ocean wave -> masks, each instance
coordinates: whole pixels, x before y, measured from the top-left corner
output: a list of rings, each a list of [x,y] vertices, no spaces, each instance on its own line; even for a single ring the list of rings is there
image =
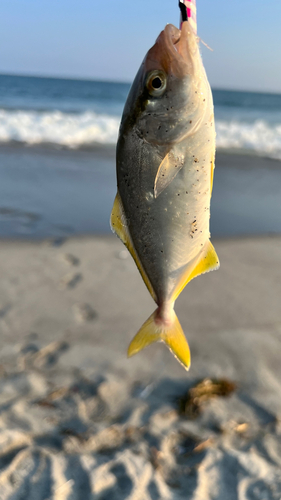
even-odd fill
[[[218,149],[236,149],[243,150],[262,155],[274,158],[281,159],[281,124],[274,125],[270,125],[265,121],[261,120],[257,120],[253,123],[242,123],[238,121],[228,121],[217,121],[216,126],[217,136],[216,141]]]
[[[72,148],[76,148],[93,143],[110,144],[116,143],[120,119],[119,118],[103,114],[97,114],[93,112],[87,112],[79,114],[64,113],[59,111],[48,112],[28,111],[9,111],[1,109],[0,112],[0,142],[9,142],[14,141],[34,145],[45,143],[50,143]]]
[[[42,112],[36,111],[15,111],[0,109],[0,142],[16,142],[34,145],[49,143],[65,147],[76,148],[96,144],[116,144],[120,120],[119,117],[96,113],[89,111],[78,114],[55,111]],[[217,149],[232,150],[242,150],[265,156],[281,159],[281,124],[270,124],[264,120],[257,120],[251,123],[247,123],[237,120],[218,120],[216,122],[217,139],[216,137]]]

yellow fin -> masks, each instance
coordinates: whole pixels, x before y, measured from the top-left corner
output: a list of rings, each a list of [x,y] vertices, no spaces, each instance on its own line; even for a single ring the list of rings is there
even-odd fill
[[[185,287],[191,280],[200,275],[217,269],[219,268],[219,260],[215,250],[211,242],[209,240],[205,245],[203,249],[198,258],[194,262],[192,267],[188,266],[186,273],[184,273],[175,290],[172,297],[172,300],[175,301]]]
[[[159,167],[155,178],[154,189],[154,197],[157,198],[166,187],[170,184],[177,174],[180,171],[184,164],[184,157],[181,153],[177,154],[175,151],[171,150],[167,154],[162,161]]]
[[[156,301],[156,296],[151,284],[143,268],[135,250],[130,236],[122,203],[119,192],[117,192],[111,214],[110,223],[112,231],[116,233],[117,235],[128,249],[134,260],[136,264],[144,282],[148,289],[153,299]]]
[[[114,202],[111,214],[110,221],[110,225],[113,232],[117,234],[117,235],[126,246],[128,245],[127,225],[125,220],[124,213],[119,193],[117,192]]]
[[[128,358],[136,354],[144,348],[155,342],[163,341],[179,362],[183,365],[186,370],[188,370],[190,366],[190,350],[181,326],[174,311],[173,310],[172,323],[168,326],[163,323],[156,322],[155,320],[157,316],[157,311],[155,311],[142,326],[131,342],[128,349]]]

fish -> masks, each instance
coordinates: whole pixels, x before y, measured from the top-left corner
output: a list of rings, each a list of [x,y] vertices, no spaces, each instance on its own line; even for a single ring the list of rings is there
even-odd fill
[[[219,268],[219,259],[210,240],[209,223],[215,156],[215,139],[214,110],[212,94],[200,54],[198,39],[188,21],[184,21],[180,30],[171,24],[167,24],[147,53],[137,73],[128,95],[121,120],[116,151],[117,194],[114,202],[110,220],[111,228],[126,246],[133,258],[146,286],[157,306],[152,315],[146,320],[129,345],[128,356],[134,355],[150,344],[163,341],[187,371],[190,366],[190,349],[174,309],[175,301],[186,285],[197,276]]]

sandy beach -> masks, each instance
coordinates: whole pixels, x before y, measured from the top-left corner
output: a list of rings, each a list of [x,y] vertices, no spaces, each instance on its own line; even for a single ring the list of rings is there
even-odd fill
[[[280,346],[281,338],[281,237],[270,237],[213,240],[221,262],[220,270],[198,278],[189,284],[177,301],[176,311],[191,347],[192,361],[190,373],[185,372],[163,344],[155,344],[130,360],[125,357],[129,341],[153,309],[154,305],[128,253],[114,235],[38,242],[2,241],[0,247],[0,353],[1,373],[0,408],[0,500],[91,500],[167,500],[185,499],[200,500],[279,500],[281,496],[281,384]]]
[[[194,0],[160,3],[111,2],[107,4],[63,2],[1,2],[0,62],[0,500],[281,500],[281,75],[278,60],[280,3],[272,2],[262,9],[248,2],[210,4]],[[130,342],[156,307],[129,252],[111,231],[109,222],[116,191],[116,146],[118,150],[118,181],[132,243],[157,293],[160,309],[155,317],[155,331],[166,335],[173,318],[166,299],[171,289],[161,278],[179,280],[185,264],[194,265],[200,248],[205,250],[195,272],[217,265],[216,256],[206,244],[209,235],[220,261],[220,269],[197,277],[180,294],[174,308],[191,349],[191,368],[187,372],[162,342],[153,344],[128,360],[127,351]],[[170,344],[178,351],[180,329],[177,325]],[[265,20],[270,28],[265,37],[260,34]],[[152,271],[159,252],[162,264]],[[188,350],[178,358],[188,364]],[[199,56],[201,52],[210,87]],[[167,219],[175,225],[166,229]]]

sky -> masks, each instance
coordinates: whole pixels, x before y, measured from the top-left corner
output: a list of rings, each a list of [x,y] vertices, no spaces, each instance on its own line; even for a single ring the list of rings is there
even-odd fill
[[[134,0],[105,1],[89,0],[0,0],[0,73],[81,78],[131,82],[145,54],[167,23],[179,24],[178,0],[142,0],[138,2]],[[197,0],[198,36],[212,48],[213,52],[202,45],[203,60],[211,85],[216,88],[281,92],[281,60],[280,56],[281,40],[281,0],[266,1],[262,0]]]

